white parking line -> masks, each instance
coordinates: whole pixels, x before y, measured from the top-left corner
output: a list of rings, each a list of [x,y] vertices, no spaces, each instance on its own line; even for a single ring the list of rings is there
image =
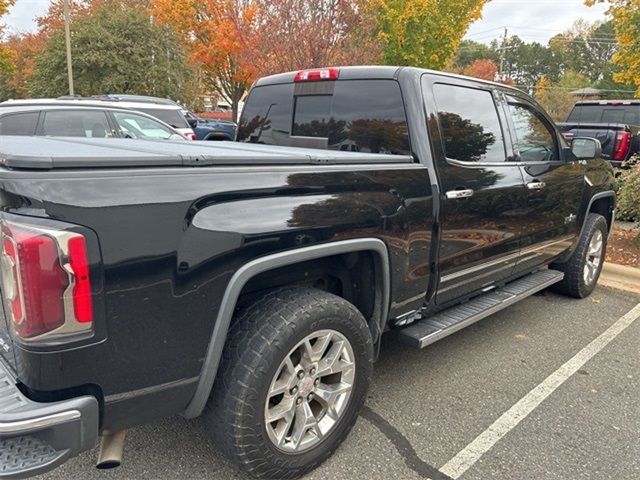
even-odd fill
[[[490,426],[440,469],[441,472],[455,480],[472,466],[504,436],[532,412],[535,408],[587,362],[637,319],[640,318],[640,303],[631,310],[564,364],[533,389],[501,416]]]

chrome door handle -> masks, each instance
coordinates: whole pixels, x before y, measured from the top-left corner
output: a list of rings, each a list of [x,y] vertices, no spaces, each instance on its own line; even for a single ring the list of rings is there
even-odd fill
[[[531,190],[539,190],[543,189],[546,185],[546,183],[544,182],[535,181],[533,182],[527,183],[527,188]]]
[[[449,199],[455,199],[468,198],[473,196],[474,192],[472,189],[465,189],[461,190],[454,190],[446,192],[446,197]]]

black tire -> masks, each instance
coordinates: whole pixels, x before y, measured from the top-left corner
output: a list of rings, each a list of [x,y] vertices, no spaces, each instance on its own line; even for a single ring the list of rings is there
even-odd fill
[[[371,335],[364,317],[354,306],[342,298],[320,290],[298,287],[289,287],[272,291],[237,312],[229,332],[229,336],[212,394],[204,413],[205,424],[216,445],[232,460],[253,476],[259,478],[296,478],[316,467],[332,454],[349,433],[364,402],[371,378],[373,361],[373,348]],[[335,330],[345,337],[351,345],[356,363],[353,387],[341,416],[317,445],[300,452],[285,452],[277,448],[268,435],[265,417],[265,405],[272,380],[283,361],[301,340],[314,332],[326,329]]]
[[[556,291],[575,298],[584,298],[590,295],[594,290],[601,271],[605,256],[608,233],[608,229],[607,222],[603,216],[595,213],[589,213],[585,222],[582,234],[575,249],[572,254],[566,262],[553,264],[552,263],[551,268],[564,272],[564,280],[551,287]],[[584,273],[588,255],[589,245],[593,236],[599,231],[602,236],[602,249],[601,258],[593,279],[589,282],[585,281]]]

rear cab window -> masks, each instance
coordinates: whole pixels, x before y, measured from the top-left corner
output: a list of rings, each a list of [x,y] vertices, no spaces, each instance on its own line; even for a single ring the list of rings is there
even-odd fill
[[[640,125],[640,104],[608,103],[603,104],[595,104],[575,105],[567,119],[567,123],[618,123],[634,125]]]
[[[410,155],[410,147],[406,116],[399,84],[394,80],[373,80],[367,79],[277,84],[258,86],[253,89],[243,110],[238,129],[238,141],[283,146],[294,146],[367,153]]]

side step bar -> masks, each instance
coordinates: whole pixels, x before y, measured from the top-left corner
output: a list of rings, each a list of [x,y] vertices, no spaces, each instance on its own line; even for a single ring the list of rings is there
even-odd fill
[[[473,298],[466,302],[437,313],[430,317],[419,320],[406,327],[398,330],[398,336],[401,341],[417,348],[423,348],[461,329],[511,305],[563,279],[564,273],[550,269],[536,272],[509,283],[504,286]]]

